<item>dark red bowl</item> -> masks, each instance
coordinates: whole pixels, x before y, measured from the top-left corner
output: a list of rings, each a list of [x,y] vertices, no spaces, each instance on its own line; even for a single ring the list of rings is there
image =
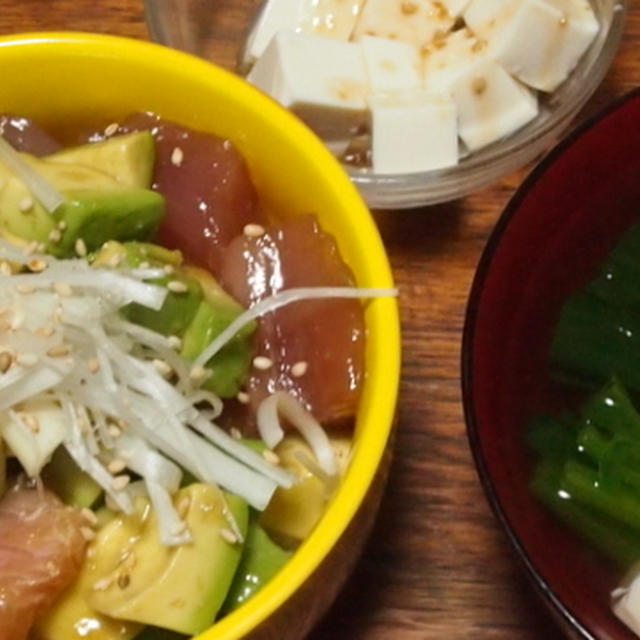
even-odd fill
[[[462,369],[463,398],[469,437],[479,474],[491,504],[535,586],[568,633],[573,637],[606,640],[630,640],[635,637],[611,614],[609,594],[621,578],[620,572],[555,520],[529,492],[533,461],[523,440],[528,417],[541,410],[563,404],[564,396],[549,378],[547,354],[551,333],[561,306],[568,293],[585,284],[620,235],[640,217],[640,89],[635,90],[581,126],[550,153],[520,186],[500,219],[481,258],[469,300],[463,344]]]

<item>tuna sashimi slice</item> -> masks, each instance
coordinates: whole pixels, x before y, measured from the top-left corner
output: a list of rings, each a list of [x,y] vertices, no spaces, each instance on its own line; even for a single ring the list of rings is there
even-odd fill
[[[287,391],[296,397],[323,423],[335,423],[355,415],[364,369],[364,352],[365,332],[363,306],[359,300],[324,299],[298,302],[261,317],[256,335],[256,354],[270,359],[273,364],[266,369],[253,368],[246,387],[254,407],[269,394],[280,390]],[[290,220],[267,228],[266,233],[258,237],[241,236],[234,240],[225,253],[222,274],[222,285],[246,307],[279,291],[295,287],[332,286],[355,286],[353,275],[340,256],[334,238],[322,230],[314,217],[309,215]]]
[[[64,505],[53,493],[43,490],[16,488],[9,491],[0,502],[0,640],[24,640],[35,620],[47,610],[62,592],[77,576],[84,558],[86,541],[81,532],[84,520],[79,511]]]

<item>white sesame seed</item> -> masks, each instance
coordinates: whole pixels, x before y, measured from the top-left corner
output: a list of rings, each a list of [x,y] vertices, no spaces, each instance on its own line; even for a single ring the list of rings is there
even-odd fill
[[[70,346],[65,344],[58,344],[60,345],[55,345],[47,350],[46,354],[50,357],[60,357],[67,356],[70,352]]]
[[[256,369],[261,370],[266,370],[270,369],[273,365],[273,361],[269,358],[264,356],[256,356],[253,360],[253,365]]]
[[[121,430],[118,426],[114,425],[110,425],[108,428],[108,432],[111,437],[116,439],[118,438],[122,435],[122,431]]]
[[[87,361],[87,367],[90,373],[94,374],[98,372],[100,368],[100,364],[97,358],[93,357]]]
[[[81,238],[77,238],[74,246],[76,254],[81,257],[86,257],[87,253],[87,249],[85,241]]]
[[[66,221],[62,220],[57,225],[59,230],[63,231],[67,228],[67,224]]]
[[[207,377],[208,373],[207,369],[200,365],[195,365],[197,366],[192,367],[189,373],[190,380],[197,381],[202,380]]]
[[[12,275],[12,271],[11,267],[8,262],[4,261],[3,261],[1,262],[0,263],[0,272],[3,275],[7,276],[11,276]]]
[[[237,544],[238,540],[237,536],[230,530],[226,528],[219,529],[219,534],[221,538],[230,544]]]
[[[173,165],[178,167],[182,164],[184,157],[184,153],[180,147],[175,147],[172,152],[171,157],[171,161]]]
[[[167,288],[174,293],[183,293],[189,290],[185,283],[179,280],[173,280],[167,283]]]
[[[104,131],[104,135],[107,137],[111,137],[117,133],[119,127],[118,123],[113,122],[106,127]]]
[[[93,588],[94,591],[104,591],[108,589],[113,583],[113,577],[106,577],[101,579],[94,583]]]
[[[248,237],[259,237],[265,234],[265,228],[258,224],[246,224],[243,229],[243,233]]]
[[[24,424],[32,433],[37,434],[40,430],[40,426],[38,418],[32,414],[24,413],[21,417]]]
[[[166,264],[163,268],[164,272],[168,275],[172,274],[175,270],[173,266],[174,265]]]
[[[40,253],[44,253],[46,250],[46,244],[43,242],[38,242],[36,246],[36,250]]]
[[[241,391],[237,393],[236,399],[242,404],[248,404],[250,400],[250,398],[249,394],[243,391]]]
[[[87,522],[94,526],[98,523],[98,519],[95,513],[90,509],[86,507],[81,509],[81,514]]]
[[[33,272],[41,272],[45,270],[48,266],[46,261],[42,259],[38,258],[32,258],[27,265],[29,269]]]
[[[171,349],[176,350],[176,351],[180,350],[182,346],[182,342],[181,338],[175,335],[170,335],[168,338],[168,343]]]
[[[169,376],[172,372],[172,367],[168,363],[163,360],[159,359],[152,359],[152,363],[156,370],[163,376]]]
[[[62,296],[68,297],[72,295],[73,291],[71,287],[68,283],[64,282],[54,282],[52,286],[54,291],[58,294]]]
[[[291,375],[294,377],[301,377],[307,372],[308,368],[308,363],[305,361],[300,361],[291,366]]]
[[[109,266],[113,267],[114,268],[118,267],[121,264],[122,260],[122,255],[118,254],[115,254],[109,258],[108,262]]]
[[[117,476],[112,479],[111,484],[112,488],[116,491],[121,491],[126,488],[130,481],[130,476],[126,475],[121,475]]]
[[[96,536],[96,534],[94,530],[89,527],[80,527],[80,532],[84,538],[84,539],[88,541],[92,541]]]
[[[126,468],[126,464],[124,460],[117,458],[115,458],[108,463],[107,468],[111,474],[116,475],[122,472]]]
[[[60,230],[56,228],[56,229],[51,230],[49,234],[48,233],[48,238],[51,242],[56,243],[58,243],[61,239],[62,235]]]
[[[143,261],[139,264],[139,268],[142,269],[147,269],[150,267],[150,263],[147,261]]]
[[[54,333],[55,331],[53,327],[49,326],[44,326],[37,329],[36,329],[35,333],[42,336],[47,337],[51,337]]]
[[[29,353],[22,353],[18,354],[15,360],[17,364],[25,367],[29,367],[33,366],[38,362],[38,358],[35,354]]]
[[[265,449],[262,453],[263,458],[269,463],[277,466],[280,462],[280,458],[276,453],[269,449]]]
[[[117,425],[122,429],[126,429],[128,426],[128,422],[123,419],[120,418],[116,420]]]
[[[22,283],[17,286],[16,289],[18,293],[25,294],[30,294],[34,292],[36,288],[32,285],[26,283]]]
[[[33,199],[29,196],[24,196],[19,202],[18,207],[21,212],[26,212],[32,209],[34,205]]]
[[[7,351],[2,351],[0,354],[0,372],[5,373],[11,366],[13,362],[13,358],[11,353]]]
[[[238,440],[242,439],[242,434],[239,429],[235,428],[237,427],[232,427],[230,430],[230,434],[233,439]]]

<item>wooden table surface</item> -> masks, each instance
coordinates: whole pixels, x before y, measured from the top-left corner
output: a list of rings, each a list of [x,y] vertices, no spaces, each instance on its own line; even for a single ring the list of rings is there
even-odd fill
[[[375,214],[400,288],[404,339],[404,362],[395,457],[385,497],[371,540],[352,577],[333,608],[312,635],[312,640],[499,640],[548,640],[561,637],[516,563],[481,490],[468,447],[462,410],[459,370],[461,340],[467,296],[478,259],[498,216],[526,173],[526,168],[463,200],[444,205],[401,212],[388,211]],[[76,29],[147,38],[140,0],[0,0],[0,34],[39,29]],[[589,112],[640,83],[640,1],[632,0],[624,39],[609,74],[584,112]]]

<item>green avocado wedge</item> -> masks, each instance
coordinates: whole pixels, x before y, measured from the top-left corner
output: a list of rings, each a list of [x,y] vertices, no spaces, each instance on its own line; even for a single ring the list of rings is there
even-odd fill
[[[113,177],[118,184],[123,187],[146,188],[151,187],[155,157],[155,142],[150,131],[141,131],[112,137],[105,140],[68,148],[46,157],[46,161],[70,165],[79,165],[101,171]]]
[[[96,580],[112,578],[112,583],[103,590],[95,590],[87,595],[88,604],[96,611],[113,618],[148,624],[191,636],[199,633],[210,626],[225,599],[242,554],[242,544],[231,543],[223,536],[229,525],[223,511],[226,502],[242,534],[246,534],[248,522],[248,505],[239,498],[223,493],[214,486],[198,483],[180,490],[175,499],[175,505],[187,504],[185,520],[193,538],[191,543],[173,547],[162,546],[159,538],[155,513],[145,504],[132,516],[118,516],[100,532],[97,549],[91,560]],[[123,554],[128,553],[136,560],[129,568],[121,567]]]

